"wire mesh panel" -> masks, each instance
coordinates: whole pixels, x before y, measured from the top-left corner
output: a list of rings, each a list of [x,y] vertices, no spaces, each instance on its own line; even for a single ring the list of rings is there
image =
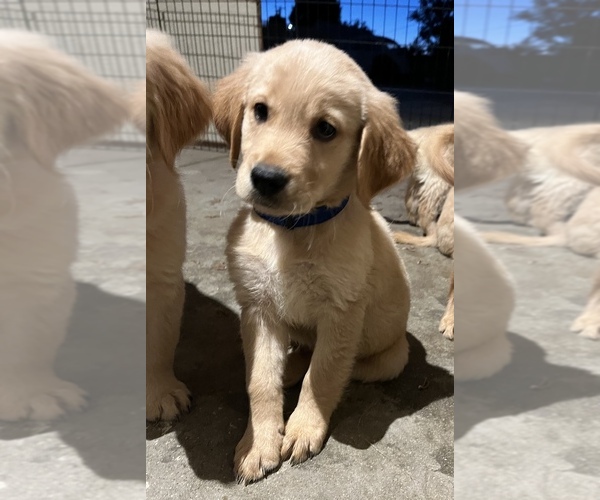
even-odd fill
[[[146,4],[147,27],[158,29],[171,35],[178,49],[186,59],[196,74],[212,87],[218,79],[232,72],[239,63],[240,59],[248,52],[259,51],[261,47],[260,16],[260,4],[255,1],[184,1],[148,0]],[[201,144],[205,147],[223,147],[224,143],[212,125]]]
[[[121,1],[111,0],[3,0],[3,5],[0,11],[0,27],[26,29],[51,36],[62,50],[74,56],[97,74],[117,82],[128,91],[139,81],[145,78],[145,26],[142,0]],[[132,126],[128,125],[107,140],[122,144],[133,143],[138,144],[144,142],[145,138]]]
[[[236,1],[208,0],[204,1],[146,0],[146,14],[148,26],[169,33],[198,76],[212,85],[219,79],[233,71],[246,52],[265,50],[291,39],[302,38],[318,39],[335,45],[353,57],[377,86],[399,99],[401,115],[407,129],[449,121],[453,119],[453,12],[451,0],[408,0],[403,3],[385,0],[240,0]],[[207,138],[208,145],[223,145],[215,129],[210,129]]]
[[[600,2],[585,0],[500,0],[492,2],[480,2],[475,0],[456,3],[456,31],[455,44],[456,60],[455,79],[457,88],[469,90],[492,99],[496,104],[496,113],[506,126],[513,128],[532,126],[600,121]]]

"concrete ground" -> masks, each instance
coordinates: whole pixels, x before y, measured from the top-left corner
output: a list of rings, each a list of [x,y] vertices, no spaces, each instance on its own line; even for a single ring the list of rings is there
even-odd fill
[[[116,151],[89,149],[74,151],[60,161],[61,168],[74,185],[79,203],[80,235],[79,258],[74,267],[78,296],[67,339],[59,354],[57,370],[62,377],[76,383],[88,393],[88,406],[83,412],[72,414],[54,423],[0,423],[0,499],[5,500],[144,500],[145,442],[142,423],[145,417],[145,182],[144,166],[145,149],[138,150]]]
[[[510,272],[516,284],[517,304],[509,327],[514,353],[512,363],[496,376],[482,382],[456,383],[455,454],[456,461],[455,498],[459,500],[550,499],[588,500],[600,498],[600,344],[569,332],[569,326],[582,310],[590,290],[593,276],[600,265],[597,260],[580,256],[562,248],[526,248],[513,246],[493,245],[493,250]],[[507,231],[535,234],[534,230],[511,224],[502,202],[505,184],[499,183],[456,196],[455,212],[470,219],[482,230]]]
[[[147,426],[147,499],[152,500],[177,499],[320,499],[449,499],[453,497],[453,475],[454,471],[453,344],[439,335],[437,327],[445,306],[451,262],[433,249],[401,249],[412,283],[412,313],[409,322],[411,357],[404,374],[391,383],[367,384],[352,383],[333,417],[330,437],[322,453],[300,466],[292,467],[287,464],[263,481],[246,487],[235,484],[232,468],[234,450],[246,427],[248,404],[244,386],[244,365],[239,334],[238,311],[224,261],[225,234],[241,203],[233,190],[234,173],[225,154],[187,150],[179,161],[188,200],[188,256],[184,271],[188,282],[182,336],[176,359],[176,371],[192,390],[194,398],[193,410],[174,424],[155,424]],[[397,219],[404,211],[399,187],[377,200],[377,206],[384,215]],[[288,416],[298,396],[298,389],[286,393]]]

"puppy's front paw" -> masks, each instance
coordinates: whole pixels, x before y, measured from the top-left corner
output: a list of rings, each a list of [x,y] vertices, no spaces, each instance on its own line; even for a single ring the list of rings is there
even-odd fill
[[[594,340],[600,340],[600,317],[585,311],[574,321],[570,329],[574,332],[579,333],[580,336]]]
[[[0,387],[0,420],[15,421],[26,419],[37,420],[53,420],[63,415],[68,411],[81,410],[86,404],[84,391],[74,384],[51,375],[32,378],[21,378],[17,384]]]
[[[174,420],[183,412],[188,411],[190,404],[190,393],[187,387],[173,375],[166,375],[160,378],[156,377],[148,381],[146,389],[146,418],[149,421],[162,420]]]
[[[283,437],[281,431],[276,428],[266,431],[255,433],[251,427],[249,426],[236,448],[234,462],[234,470],[237,482],[245,485],[261,479],[266,476],[269,472],[278,468],[281,462],[281,448]]]
[[[304,410],[299,406],[292,414],[286,425],[281,456],[285,460],[290,459],[292,465],[299,464],[316,455],[322,450],[327,434],[328,428],[328,424],[323,418],[318,411]]]
[[[454,315],[445,313],[441,320],[439,325],[439,329],[440,333],[442,333],[444,337],[450,340],[454,340]]]

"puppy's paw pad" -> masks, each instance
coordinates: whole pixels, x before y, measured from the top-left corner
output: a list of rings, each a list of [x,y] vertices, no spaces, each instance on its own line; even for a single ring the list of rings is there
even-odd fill
[[[286,426],[281,454],[284,461],[289,459],[292,465],[299,464],[318,454],[322,450],[327,434],[327,423],[323,421],[320,416],[316,417],[305,416],[295,411],[290,418]]]
[[[264,478],[268,473],[278,468],[281,462],[281,437],[279,434],[272,439],[260,440],[252,438],[252,433],[247,432],[236,448],[234,463],[234,470],[237,482],[246,485]]]
[[[77,411],[83,409],[86,404],[84,391],[75,384],[53,377],[31,381],[18,386],[13,386],[9,389],[4,389],[0,397],[0,420],[14,421],[26,419],[37,420],[53,420],[62,416],[69,411]]]
[[[185,384],[173,377],[169,380],[164,380],[159,383],[147,386],[146,407],[146,417],[147,421],[163,420],[167,421],[174,420],[181,414],[189,410],[190,404],[190,392]]]

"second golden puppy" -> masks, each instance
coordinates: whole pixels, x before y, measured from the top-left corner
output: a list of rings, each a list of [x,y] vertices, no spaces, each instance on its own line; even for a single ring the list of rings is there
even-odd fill
[[[354,61],[343,52],[327,44],[306,40],[289,42],[263,53],[250,55],[235,72],[221,81],[214,96],[215,125],[230,144],[232,165],[237,168],[236,193],[250,205],[242,209],[229,230],[227,252],[229,270],[241,308],[241,329],[246,365],[250,412],[247,429],[236,450],[234,464],[237,480],[247,483],[261,478],[287,458],[297,464],[322,451],[330,419],[350,378],[365,381],[394,379],[402,372],[408,360],[406,329],[409,306],[409,287],[406,272],[384,219],[368,206],[373,196],[411,172],[417,149],[401,126],[394,99],[376,89]],[[287,382],[299,381],[304,373],[297,364],[308,361],[298,405],[285,425],[283,414],[285,360],[288,364]],[[288,353],[292,341],[313,352],[310,357]]]
[[[181,149],[206,129],[212,115],[208,90],[194,75],[182,57],[172,48],[169,38],[160,32],[147,30],[146,96],[147,174],[147,310],[146,415],[149,420],[174,418],[189,405],[189,393],[185,385],[176,378],[173,369],[175,351],[178,340],[184,300],[184,283],[182,270],[186,249],[186,208],[183,190],[175,165],[175,158]],[[143,129],[143,105],[136,101],[135,121]]]

